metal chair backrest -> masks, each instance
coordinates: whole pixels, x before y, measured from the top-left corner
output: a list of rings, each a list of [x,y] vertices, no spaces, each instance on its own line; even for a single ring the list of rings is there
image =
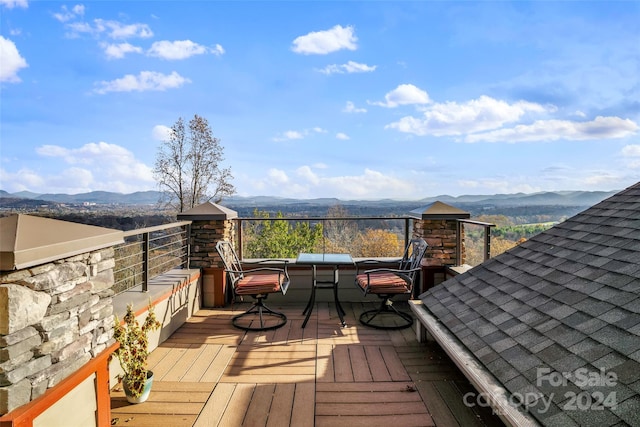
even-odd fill
[[[216,249],[224,264],[227,274],[233,287],[244,275],[242,268],[241,263],[231,242],[222,240],[216,244]]]
[[[425,254],[428,245],[424,239],[420,238],[416,239],[411,239],[405,250],[404,254],[399,263],[399,270],[405,270],[410,278],[412,284],[415,280],[415,277],[421,265],[421,262]]]

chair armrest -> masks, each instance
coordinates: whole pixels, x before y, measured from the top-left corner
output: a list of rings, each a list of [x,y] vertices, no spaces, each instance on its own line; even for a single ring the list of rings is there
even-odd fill
[[[399,269],[384,268],[380,268],[376,269],[365,270],[362,274],[367,274],[381,272],[387,272],[397,274],[405,274],[420,271],[421,269],[422,268],[406,269]]]
[[[380,265],[382,264],[386,265],[391,264],[399,264],[402,259],[396,259],[386,260],[372,259],[368,259],[357,261],[354,263],[356,267],[356,275],[359,274],[360,270],[366,268],[376,265]]]
[[[278,266],[282,265],[282,267],[258,267],[251,269],[247,270],[243,270],[244,273],[259,271],[261,269],[272,269],[281,270],[288,274],[288,266],[289,260],[285,259],[266,259],[264,260],[248,262],[241,262],[241,264],[246,265],[255,265],[259,266],[264,265],[278,265]]]
[[[261,267],[257,268],[244,270],[241,273],[247,274],[266,271],[277,272],[286,273],[288,269],[284,268],[266,267]]]
[[[264,260],[250,261],[242,261],[241,264],[249,265],[256,264],[267,264],[271,263],[276,264],[282,264],[286,265],[290,262],[289,261],[288,259],[262,259]]]

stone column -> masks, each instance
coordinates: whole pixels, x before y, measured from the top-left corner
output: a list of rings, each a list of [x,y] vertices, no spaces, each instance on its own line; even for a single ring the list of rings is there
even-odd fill
[[[236,224],[237,212],[213,203],[207,202],[187,211],[182,213],[177,216],[179,220],[192,220],[190,239],[191,252],[189,268],[201,268],[203,272],[202,289],[202,307],[217,307],[225,305],[226,287],[226,277],[224,273],[224,266],[215,248],[218,241],[227,240],[236,243]]]
[[[427,242],[428,246],[423,263],[423,291],[435,285],[438,276],[441,276],[438,283],[444,279],[444,272],[446,267],[461,265],[464,261],[465,254],[464,245],[464,227],[458,227],[458,219],[470,219],[470,213],[438,201],[428,206],[411,211],[411,215],[415,218],[412,233],[412,237],[422,238]],[[462,246],[459,251],[461,255],[458,260],[458,241]],[[458,240],[458,232],[462,234]]]
[[[115,263],[113,245],[124,242],[121,231],[26,215],[17,215],[0,219],[0,236],[4,248],[14,248],[9,252],[3,252],[0,275],[0,416],[34,400],[75,372],[114,343],[113,334],[114,321],[112,301]]]

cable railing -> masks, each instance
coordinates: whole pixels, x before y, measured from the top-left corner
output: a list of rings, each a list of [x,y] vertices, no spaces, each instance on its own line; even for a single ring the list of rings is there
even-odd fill
[[[187,268],[189,264],[189,256],[190,252],[189,243],[190,227],[191,221],[182,221],[157,226],[125,231],[124,236],[125,242],[115,247],[114,290],[116,294],[141,285],[143,293],[147,291],[149,280],[174,268]]]
[[[411,237],[414,217],[383,217],[371,216],[367,217],[258,217],[236,218],[237,251],[240,259],[267,258],[295,258],[299,252],[341,252],[348,253],[355,257],[372,258],[399,257]],[[116,294],[141,285],[142,292],[147,292],[149,280],[172,269],[189,267],[191,221],[181,221],[163,225],[133,230],[124,232],[125,242],[115,247],[114,290]],[[457,221],[456,259],[460,265],[466,261],[475,266],[491,257],[491,240],[490,231],[494,224],[464,219]],[[471,242],[465,231],[465,224],[482,227],[483,233],[480,260],[469,260],[470,250],[464,246]],[[287,224],[278,230],[276,224]]]
[[[459,219],[457,222],[457,260],[464,260],[468,265],[475,266],[491,258],[491,228],[495,227],[495,224],[467,219]],[[482,244],[477,243],[476,234],[475,229],[481,228],[480,234],[482,239]],[[480,248],[474,248],[471,246],[475,243]],[[470,228],[464,227],[465,224],[470,225]],[[464,241],[461,240],[464,233]],[[474,252],[473,249],[479,249]],[[463,249],[465,252],[463,255]]]
[[[335,217],[251,217],[234,219],[237,223],[238,254],[241,259],[247,258],[294,257],[300,252],[345,252],[357,257],[369,257],[400,256],[410,238],[411,223],[414,219],[410,217],[352,216]],[[282,239],[282,242],[271,242],[270,248],[263,245],[264,241],[270,239]],[[278,227],[278,223],[287,225]],[[280,253],[272,253],[278,249]]]

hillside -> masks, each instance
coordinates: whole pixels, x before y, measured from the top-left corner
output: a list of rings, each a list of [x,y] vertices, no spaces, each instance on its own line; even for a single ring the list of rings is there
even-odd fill
[[[273,214],[280,212],[289,216],[299,216],[318,217],[326,216],[330,208],[339,205],[345,209],[350,216],[402,216],[415,209],[426,207],[437,200],[470,212],[475,217],[482,215],[504,215],[513,219],[515,223],[557,221],[573,215],[617,192],[587,191],[566,191],[564,192],[552,192],[456,196],[443,195],[415,200],[342,200],[334,198],[305,199],[283,198],[263,196],[247,197],[236,196],[225,199],[221,204],[237,211],[240,217],[252,217],[255,210],[265,211]],[[132,211],[138,214],[169,214],[161,209],[158,204],[162,194],[156,191],[149,191],[127,194],[99,191],[72,195],[66,194],[39,194],[28,192],[9,193],[0,189],[0,210],[5,214],[12,212],[34,212],[32,211],[111,213],[117,212],[121,215],[129,215]]]

